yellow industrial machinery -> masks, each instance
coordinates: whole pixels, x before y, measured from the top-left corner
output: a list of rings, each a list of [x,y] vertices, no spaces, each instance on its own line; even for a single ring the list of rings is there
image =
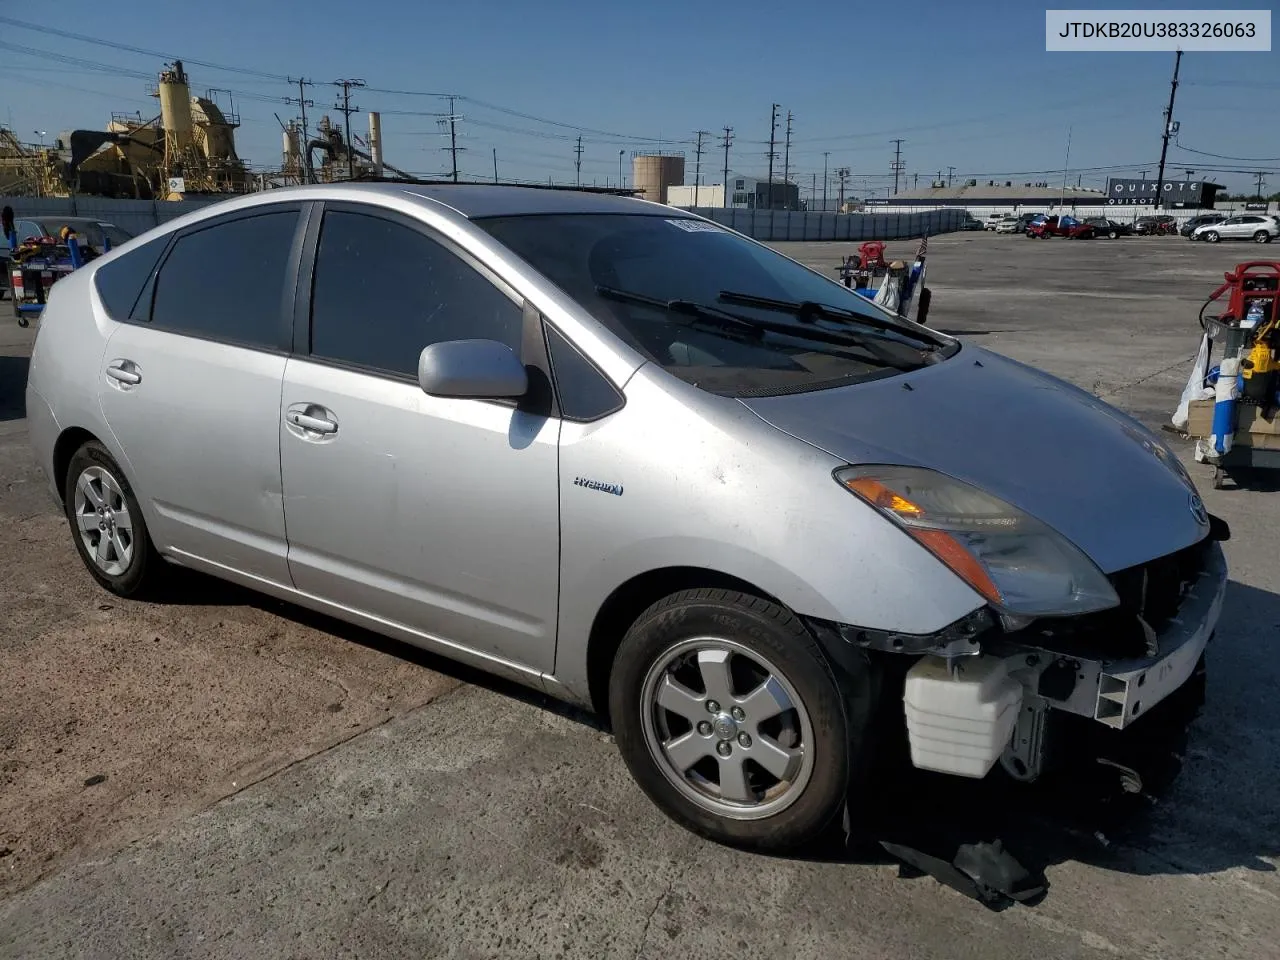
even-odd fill
[[[181,60],[166,66],[149,92],[160,101],[160,116],[145,120],[139,115],[114,114],[105,131],[75,130],[61,134],[51,150],[21,145],[6,131],[0,131],[0,193],[45,196],[92,195],[180,200],[186,195],[237,193],[249,190],[250,178],[235,149],[234,132],[240,121],[232,103],[226,110],[214,100],[214,90],[204,97],[193,97]]]

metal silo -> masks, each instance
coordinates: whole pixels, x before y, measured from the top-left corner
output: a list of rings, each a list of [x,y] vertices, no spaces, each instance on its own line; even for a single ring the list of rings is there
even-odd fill
[[[667,191],[670,186],[684,184],[685,162],[683,154],[655,153],[635,153],[632,158],[633,166],[633,183],[642,199],[663,203],[667,202]]]

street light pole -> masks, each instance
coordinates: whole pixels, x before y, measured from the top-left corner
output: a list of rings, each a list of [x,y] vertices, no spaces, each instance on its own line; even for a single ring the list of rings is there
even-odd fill
[[[625,183],[623,173],[623,158],[625,153],[625,149],[619,150],[619,179],[620,187],[625,187]]]

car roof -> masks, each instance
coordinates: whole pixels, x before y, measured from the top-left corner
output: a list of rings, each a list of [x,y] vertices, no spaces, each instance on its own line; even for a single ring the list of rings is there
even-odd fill
[[[309,199],[318,191],[328,199],[348,198],[355,200],[376,195],[388,195],[428,201],[448,207],[467,219],[544,214],[599,214],[606,213],[676,217],[690,217],[687,212],[666,205],[626,196],[575,189],[467,183],[349,182],[271,190],[268,195],[273,199]]]

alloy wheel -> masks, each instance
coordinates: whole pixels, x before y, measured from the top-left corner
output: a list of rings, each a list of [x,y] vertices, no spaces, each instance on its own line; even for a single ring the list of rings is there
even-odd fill
[[[90,466],[83,470],[76,481],[73,508],[77,529],[87,553],[99,570],[109,576],[120,576],[129,568],[134,552],[133,522],[125,496],[118,482],[108,471],[98,466]]]
[[[731,819],[752,820],[776,814],[800,798],[813,772],[813,732],[808,714],[793,684],[767,659],[735,641],[714,637],[700,637],[677,642],[654,661],[642,684],[641,704],[644,739],[651,755],[664,776],[683,794],[708,812]]]

